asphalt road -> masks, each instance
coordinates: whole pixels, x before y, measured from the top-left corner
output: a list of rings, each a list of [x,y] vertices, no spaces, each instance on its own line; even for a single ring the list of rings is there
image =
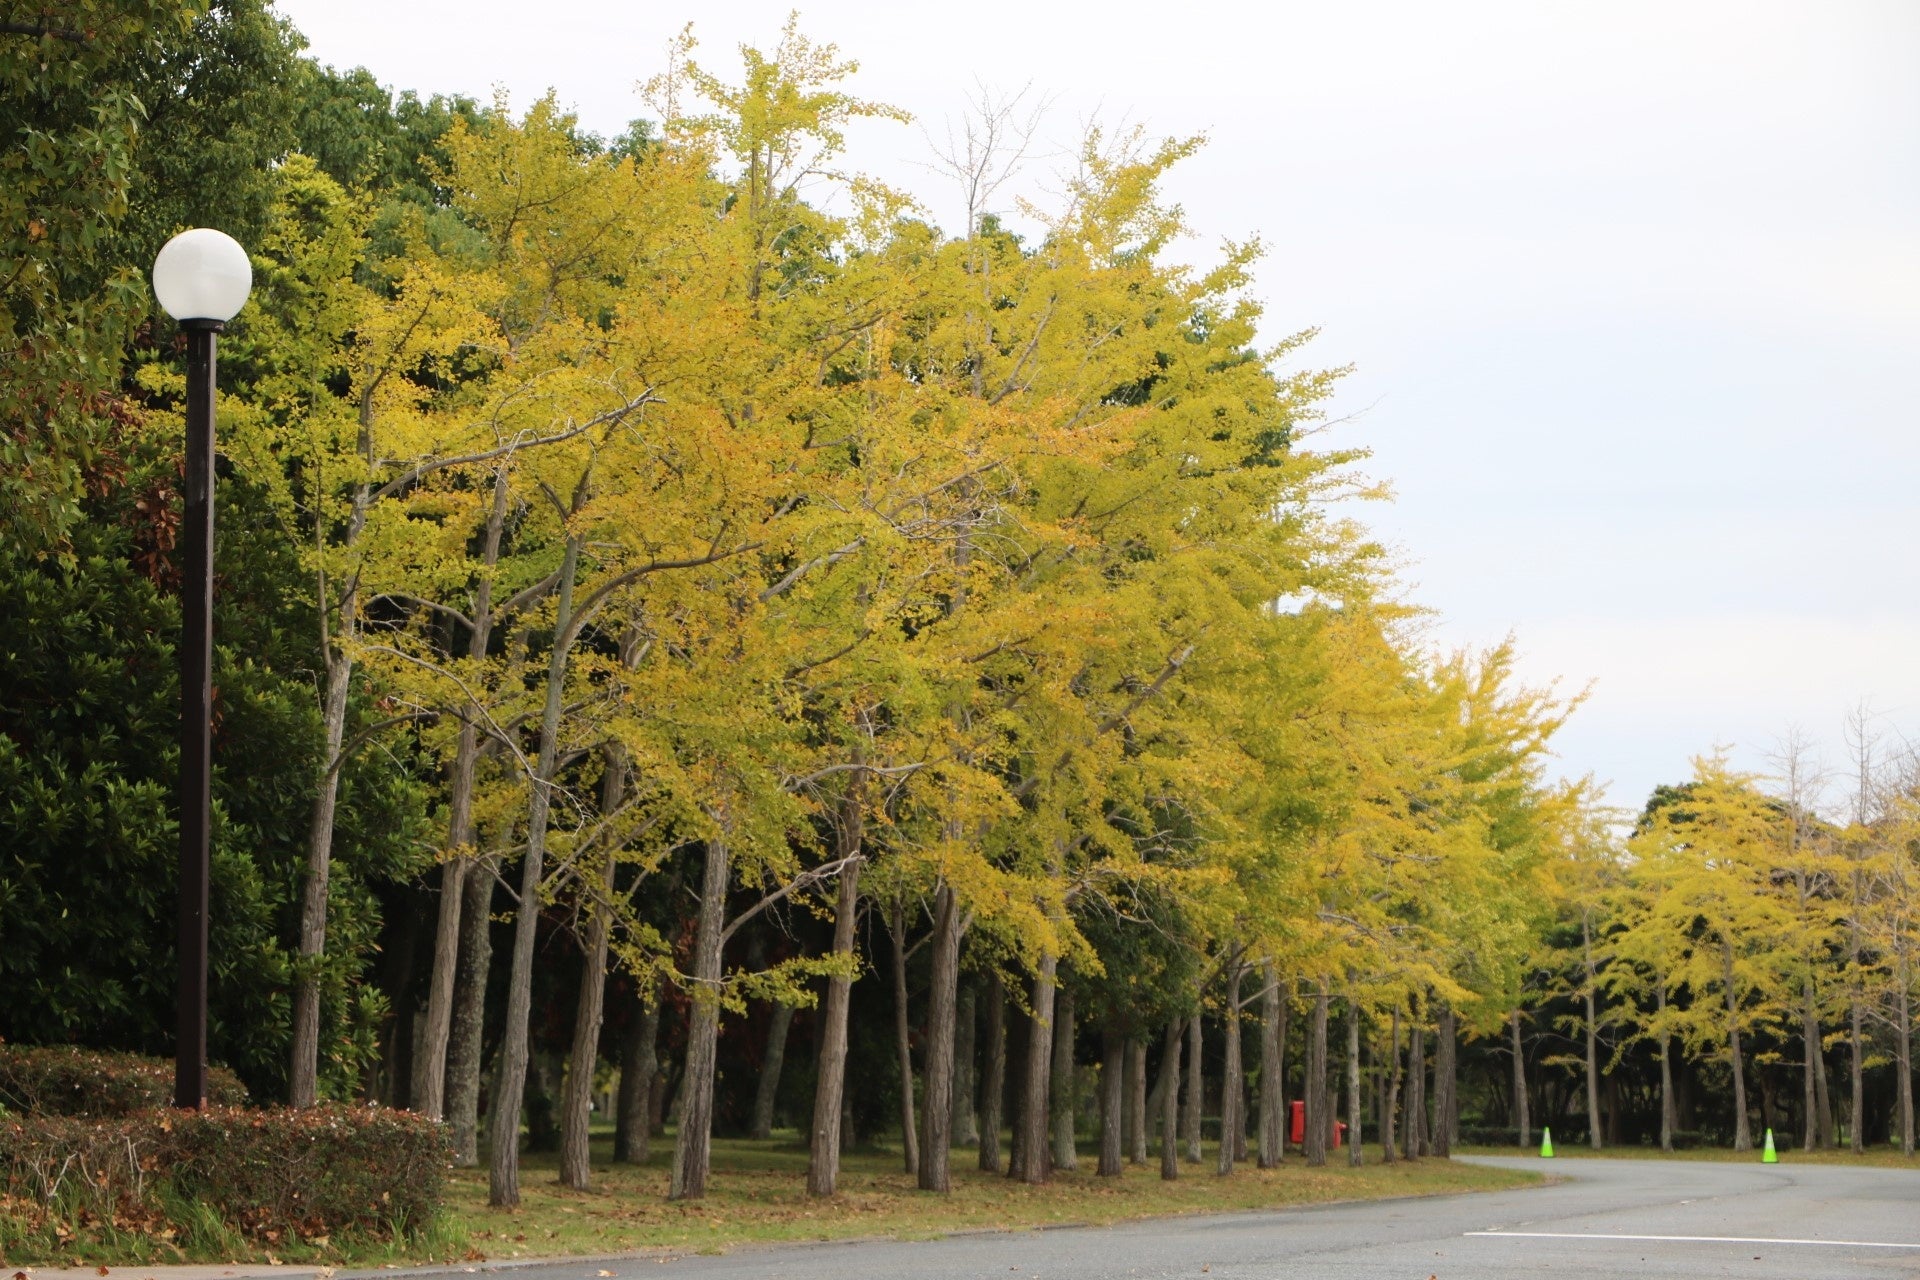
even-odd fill
[[[1814,1165],[1563,1159],[1551,1166],[1561,1185],[1506,1192],[1165,1220],[1111,1227],[975,1234],[925,1242],[866,1242],[744,1249],[722,1256],[546,1264],[512,1269],[513,1280],[596,1280],[610,1272],[621,1280],[1102,1280],[1109,1278],[1239,1280],[1461,1280],[1552,1275],[1610,1280],[1614,1278],[1739,1276],[1748,1280],[1837,1280],[1842,1277],[1920,1277],[1920,1171]],[[1488,1163],[1540,1169],[1538,1159],[1492,1159]]]

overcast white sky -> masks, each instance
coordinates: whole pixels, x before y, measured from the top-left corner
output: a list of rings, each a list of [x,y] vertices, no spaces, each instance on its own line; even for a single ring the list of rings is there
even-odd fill
[[[1186,252],[1202,260],[1222,238],[1259,234],[1271,249],[1258,277],[1271,337],[1318,325],[1312,363],[1356,365],[1335,412],[1360,412],[1338,439],[1368,446],[1399,499],[1366,515],[1406,553],[1413,598],[1440,611],[1435,644],[1485,644],[1516,634],[1528,678],[1595,690],[1559,743],[1564,771],[1611,780],[1614,803],[1633,806],[1718,741],[1756,768],[1772,740],[1796,723],[1837,749],[1845,708],[1869,697],[1889,734],[1920,732],[1920,144],[1920,4],[1910,0],[1454,0],[1183,5],[818,0],[802,8],[802,29],[863,62],[854,91],[903,106],[937,134],[979,83],[1049,98],[1046,134],[1063,146],[1094,113],[1211,141],[1171,182],[1200,234]],[[278,0],[326,63],[365,66],[394,87],[488,97],[500,85],[521,106],[552,86],[588,127],[611,135],[645,110],[633,87],[659,69],[667,39],[691,18],[707,66],[732,72],[741,40],[771,47],[789,5],[755,0],[681,6],[616,0]],[[855,166],[916,191],[947,224],[958,223],[917,127],[877,126],[854,136]]]

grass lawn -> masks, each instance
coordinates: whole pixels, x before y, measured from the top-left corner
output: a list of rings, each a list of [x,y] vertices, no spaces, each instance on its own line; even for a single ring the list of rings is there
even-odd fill
[[[1594,1151],[1583,1138],[1563,1140],[1555,1138],[1555,1159],[1579,1158],[1648,1159],[1719,1162],[1760,1162],[1763,1134],[1756,1135],[1754,1151],[1736,1154],[1730,1147],[1704,1147],[1667,1153],[1654,1146],[1623,1145]],[[1911,1169],[1920,1169],[1920,1157],[1904,1157],[1896,1147],[1884,1146],[1869,1147],[1860,1156],[1843,1149],[1807,1153],[1777,1144],[1776,1150],[1781,1162],[1830,1164]],[[1458,1145],[1455,1149],[1457,1155],[1538,1156],[1536,1144],[1524,1150],[1509,1146]]]
[[[805,1196],[806,1147],[791,1135],[765,1143],[716,1140],[709,1195],[702,1202],[666,1202],[669,1143],[656,1140],[654,1161],[640,1168],[607,1164],[597,1138],[593,1189],[579,1193],[558,1186],[553,1156],[530,1156],[522,1163],[522,1207],[511,1212],[487,1208],[485,1169],[455,1171],[448,1241],[459,1240],[468,1260],[634,1251],[713,1252],[744,1243],[875,1237],[926,1238],[963,1230],[1019,1228],[1074,1223],[1099,1224],[1159,1215],[1256,1209],[1334,1201],[1437,1194],[1532,1185],[1541,1175],[1480,1168],[1433,1159],[1382,1166],[1374,1148],[1360,1170],[1347,1167],[1344,1151],[1325,1169],[1309,1170],[1297,1154],[1271,1172],[1244,1166],[1225,1179],[1212,1174],[1212,1151],[1203,1165],[1183,1165],[1179,1181],[1162,1183],[1156,1162],[1128,1168],[1118,1180],[1094,1177],[1092,1157],[1082,1154],[1080,1172],[1057,1173],[1050,1184],[1034,1187],[977,1171],[973,1149],[955,1150],[954,1192],[945,1197],[917,1191],[895,1151],[850,1152],[843,1162],[839,1195],[827,1202]]]

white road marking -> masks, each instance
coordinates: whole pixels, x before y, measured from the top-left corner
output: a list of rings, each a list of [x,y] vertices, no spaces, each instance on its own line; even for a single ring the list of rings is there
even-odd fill
[[[1613,1241],[1734,1243],[1764,1245],[1791,1245],[1920,1250],[1920,1243],[1855,1241],[1851,1240],[1628,1234],[1523,1232],[1513,1231],[1476,1231],[1463,1233],[1467,1236],[1577,1240],[1608,1240]]]

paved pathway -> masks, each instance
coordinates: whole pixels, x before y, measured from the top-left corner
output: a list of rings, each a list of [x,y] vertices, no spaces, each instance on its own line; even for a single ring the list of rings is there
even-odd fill
[[[1116,1227],[977,1234],[926,1242],[869,1242],[742,1250],[723,1256],[541,1266],[513,1271],[513,1280],[593,1280],[608,1271],[623,1280],[981,1280],[1359,1280],[1500,1280],[1557,1275],[1605,1280],[1616,1278],[1737,1276],[1752,1280],[1837,1280],[1842,1277],[1920,1277],[1920,1171],[1822,1165],[1567,1159],[1551,1166],[1561,1185],[1504,1192],[1141,1222]],[[1541,1169],[1538,1159],[1487,1159],[1490,1164]]]

